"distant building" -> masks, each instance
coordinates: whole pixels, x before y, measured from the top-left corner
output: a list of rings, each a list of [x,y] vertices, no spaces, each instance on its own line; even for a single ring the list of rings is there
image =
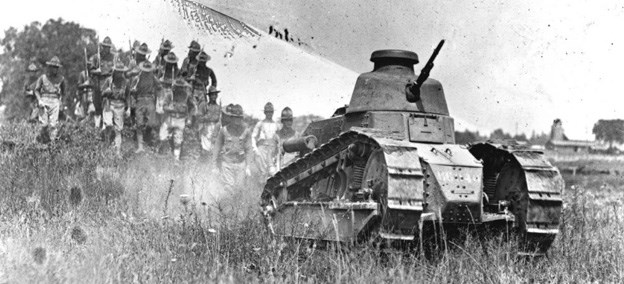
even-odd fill
[[[545,145],[546,149],[552,150],[557,152],[574,153],[586,153],[595,148],[596,146],[596,142],[587,140],[572,140],[568,139],[564,132],[562,125],[562,121],[559,119],[555,119],[551,128],[551,132],[550,139]]]

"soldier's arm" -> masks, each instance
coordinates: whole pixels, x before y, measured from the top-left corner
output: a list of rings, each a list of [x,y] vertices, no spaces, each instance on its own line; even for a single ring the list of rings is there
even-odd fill
[[[64,78],[61,79],[59,94],[59,99],[62,103],[64,97],[65,98],[66,98],[65,94],[66,88],[66,82]]]
[[[188,61],[186,57],[183,61],[182,65],[179,71],[181,76],[186,77],[188,74]]]
[[[217,87],[217,80],[216,75],[212,69],[210,69],[210,74],[211,84],[212,86]]]
[[[214,146],[213,150],[213,154],[211,158],[212,159],[211,164],[213,165],[213,169],[216,169],[218,164],[218,159],[222,149],[223,145],[224,136],[223,132],[223,128],[220,128],[216,137]]]
[[[252,155],[254,150],[252,143],[251,134],[250,136],[249,130],[246,130],[248,134],[247,134],[243,145],[245,149],[246,159],[246,164],[248,169],[250,168],[253,163],[254,155]]]
[[[195,113],[195,109],[196,107],[193,103],[192,99],[191,98],[192,96],[190,88],[187,88],[187,100],[186,100],[188,112],[187,115],[189,115],[193,113]]]
[[[112,93],[112,79],[111,81],[108,77],[102,84],[101,89],[103,98],[104,97],[106,97]]]
[[[262,121],[260,121],[256,123],[256,124],[251,135],[251,145],[253,150],[256,151],[257,151],[257,142],[256,140],[259,136],[261,129],[262,125]]]
[[[91,70],[93,70],[99,68],[99,63],[97,59],[99,57],[95,55],[92,55],[90,59],[91,65]]]
[[[126,84],[124,92],[124,95],[125,109],[128,109],[130,106],[130,85],[128,84]]]
[[[41,99],[41,89],[43,84],[42,79],[42,74],[37,80],[35,84],[34,93],[38,101]]]

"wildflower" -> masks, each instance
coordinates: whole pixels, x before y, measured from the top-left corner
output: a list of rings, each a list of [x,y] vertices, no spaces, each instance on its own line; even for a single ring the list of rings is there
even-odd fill
[[[180,194],[180,202],[185,206],[189,203],[190,199],[190,196],[186,194],[182,194],[181,196]]]

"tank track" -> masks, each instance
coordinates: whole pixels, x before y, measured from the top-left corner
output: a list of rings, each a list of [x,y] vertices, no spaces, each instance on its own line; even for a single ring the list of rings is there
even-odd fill
[[[551,246],[559,232],[559,227],[563,204],[562,193],[564,186],[564,182],[557,168],[551,165],[544,157],[542,152],[525,149],[514,146],[487,142],[471,145],[470,151],[484,163],[484,188],[490,200],[486,207],[500,207],[500,202],[505,202],[515,217],[514,226],[518,231],[520,239],[520,254],[531,255],[543,255]]]
[[[298,182],[303,182],[302,185],[311,186],[314,182],[326,177],[332,173],[327,171],[329,166],[339,161],[341,157],[351,144],[358,143],[368,144],[374,147],[380,147],[375,141],[368,136],[354,131],[348,131],[335,138],[333,138],[279,171],[267,180],[264,190],[261,196],[264,205],[268,204],[269,200],[280,195],[284,187],[289,187]],[[308,179],[308,183],[303,181]]]
[[[274,211],[288,210],[284,203],[291,207],[295,202],[300,206],[305,203],[322,204],[327,207],[353,208],[354,211],[366,211],[370,207],[378,208],[363,223],[351,225],[348,230],[354,230],[355,236],[345,236],[350,239],[365,239],[372,234],[388,240],[413,240],[417,234],[418,225],[423,209],[423,177],[416,149],[413,143],[400,140],[391,133],[366,128],[352,128],[309,152],[268,179],[261,197],[265,216],[270,224]],[[387,214],[398,214],[399,210],[404,218],[388,218]],[[402,195],[396,198],[388,195],[388,191]],[[330,193],[326,196],[317,195],[324,190]],[[296,238],[311,238],[300,233]]]

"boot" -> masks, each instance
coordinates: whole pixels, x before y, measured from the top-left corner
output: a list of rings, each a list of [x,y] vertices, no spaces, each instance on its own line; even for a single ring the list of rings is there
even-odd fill
[[[100,127],[101,125],[101,120],[102,116],[97,114],[93,116],[94,118],[94,125],[96,129]]]
[[[176,161],[180,161],[181,147],[177,146],[178,147],[175,147],[173,151],[174,155],[175,162]]]
[[[122,140],[121,133],[122,132],[119,131],[115,132],[114,146],[116,151],[117,156],[119,157],[123,156],[121,154],[121,148]]]
[[[141,130],[138,130],[137,135],[137,146],[138,146],[136,151],[134,152],[136,153],[140,153],[145,151],[144,148],[143,138],[143,134]]]

